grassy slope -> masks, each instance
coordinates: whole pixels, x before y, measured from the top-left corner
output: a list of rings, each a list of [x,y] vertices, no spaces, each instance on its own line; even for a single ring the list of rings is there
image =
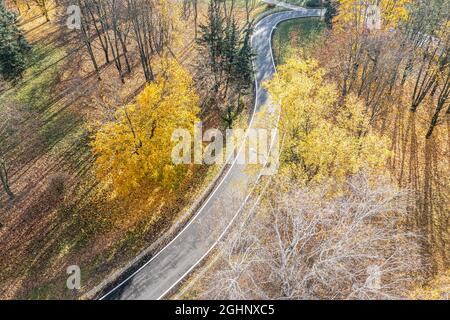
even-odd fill
[[[308,56],[308,52],[318,43],[319,43],[325,27],[325,23],[318,18],[302,18],[304,19],[289,20],[280,24],[273,35],[273,48],[277,64],[281,64],[285,62],[294,51],[301,51],[304,55]]]

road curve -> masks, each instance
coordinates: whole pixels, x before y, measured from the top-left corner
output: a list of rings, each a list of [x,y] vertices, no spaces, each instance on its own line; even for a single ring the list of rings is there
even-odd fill
[[[191,220],[178,234],[173,240],[135,272],[99,299],[122,299],[126,300],[145,299],[161,299],[198,265],[216,245],[242,210],[261,174],[257,172],[249,172],[244,165],[234,162],[213,191]],[[254,62],[256,91],[254,111],[249,126],[254,126],[253,119],[264,105],[270,103],[268,93],[261,86],[262,82],[271,78],[276,72],[272,54],[271,41],[272,31],[280,22],[295,18],[320,16],[323,10],[298,8],[294,11],[287,11],[272,14],[261,19],[255,26],[252,38],[252,47],[256,55]],[[276,128],[276,122],[268,125]]]

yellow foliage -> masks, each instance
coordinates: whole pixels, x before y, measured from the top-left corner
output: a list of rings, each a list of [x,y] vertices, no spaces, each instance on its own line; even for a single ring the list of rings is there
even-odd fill
[[[154,187],[175,188],[184,175],[185,166],[172,164],[171,152],[175,142],[171,141],[172,132],[176,129],[181,128],[192,131],[194,123],[198,121],[197,116],[199,111],[198,104],[198,97],[192,86],[192,78],[175,60],[164,60],[162,70],[153,83],[147,85],[143,91],[138,95],[136,103],[121,108],[115,112],[115,120],[105,123],[96,134],[92,146],[94,151],[97,156],[96,165],[97,172],[100,179],[107,178],[117,195],[125,195],[136,190],[150,190]]]
[[[324,70],[319,68],[316,61],[301,61],[290,58],[285,65],[279,67],[278,77],[271,80],[266,85],[274,101],[279,101],[281,108],[280,133],[283,140],[283,148],[280,161],[282,170],[287,174],[305,182],[318,182],[327,179],[342,181],[349,175],[357,172],[364,166],[372,169],[384,166],[388,154],[388,141],[370,130],[368,118],[364,113],[364,105],[354,97],[349,96],[345,102],[338,106],[337,102],[338,92],[334,86],[324,81]]]
[[[450,269],[446,272],[437,276],[427,285],[422,288],[417,289],[412,292],[411,298],[421,300],[450,300]]]
[[[339,14],[336,20],[338,23],[338,27],[345,28],[350,26],[357,27],[363,26],[367,18],[367,11],[368,5],[377,5],[380,10],[382,22],[382,28],[387,29],[396,26],[399,22],[407,20],[408,16],[408,12],[407,5],[413,1],[411,0],[370,0],[366,1],[350,0],[340,0]]]

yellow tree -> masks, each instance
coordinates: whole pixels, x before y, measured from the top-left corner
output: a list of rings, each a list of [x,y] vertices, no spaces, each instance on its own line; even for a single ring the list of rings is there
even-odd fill
[[[359,28],[366,29],[368,21],[367,20],[374,16],[374,12],[372,10],[375,5],[379,10],[379,17],[381,20],[381,27],[384,29],[388,29],[396,26],[399,22],[404,21],[408,18],[408,10],[407,6],[413,1],[411,0],[339,0],[339,13],[336,19],[339,27],[347,29],[349,27],[359,29]]]
[[[337,181],[344,181],[346,177],[357,172],[364,167],[372,169],[377,169],[385,165],[386,158],[389,154],[387,149],[388,141],[377,134],[370,129],[368,116],[364,114],[364,106],[354,96],[349,95],[343,104],[336,104],[338,94],[337,89],[324,81],[324,70],[319,68],[316,61],[300,61],[296,59],[289,59],[286,64],[280,67],[278,76],[271,80],[266,85],[274,101],[279,101],[281,108],[280,133],[283,140],[283,147],[280,162],[282,170],[287,170],[286,174],[306,183],[323,181],[329,179]]]
[[[192,85],[192,77],[178,63],[173,60],[162,61],[163,69],[154,82],[147,85],[137,98],[136,103],[122,107],[116,111],[114,121],[105,123],[95,135],[92,145],[94,152],[97,156],[96,165],[98,175],[100,179],[107,178],[112,185],[116,195],[126,195],[137,190],[151,190],[156,187],[175,188],[185,174],[186,167],[182,165],[175,165],[171,159],[171,153],[175,143],[170,139],[175,129],[184,129],[192,131],[199,111],[198,102],[198,97]]]

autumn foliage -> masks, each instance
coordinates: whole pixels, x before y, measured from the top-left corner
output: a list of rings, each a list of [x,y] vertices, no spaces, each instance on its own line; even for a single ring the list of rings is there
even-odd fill
[[[285,175],[290,176],[306,183],[327,181],[343,181],[350,175],[356,173],[364,167],[375,169],[383,166],[389,154],[388,149],[388,140],[370,129],[368,116],[364,112],[363,104],[353,95],[347,96],[343,104],[338,104],[338,91],[334,85],[326,82],[324,78],[325,70],[319,67],[316,61],[302,61],[291,57],[286,64],[279,67],[278,76],[266,84],[274,101],[279,101],[281,108],[281,119],[280,128],[283,139],[282,167]]]
[[[339,100],[355,94],[364,104],[364,108],[370,119],[370,127],[384,137],[390,140],[389,150],[391,154],[384,168],[384,172],[389,172],[399,187],[411,190],[408,211],[408,223],[411,228],[424,235],[422,247],[424,254],[430,254],[431,258],[424,258],[423,269],[435,273],[447,270],[449,265],[449,220],[449,156],[450,108],[449,104],[450,84],[450,37],[449,2],[438,0],[400,0],[364,1],[341,0],[333,28],[321,50],[317,55],[321,65],[328,71],[326,77],[336,84],[339,90]],[[379,5],[381,22],[378,29],[367,28],[367,4]],[[425,266],[430,261],[432,267]]]
[[[94,151],[98,156],[96,162],[97,172],[101,180],[107,178],[117,195],[126,195],[137,190],[142,191],[157,187],[170,188],[175,188],[182,178],[186,168],[181,165],[174,165],[171,160],[171,153],[174,143],[171,139],[172,134],[175,129],[181,128],[192,130],[197,119],[198,107],[198,98],[192,86],[192,80],[188,72],[173,60],[163,61],[164,66],[163,71],[157,75],[155,81],[147,85],[143,91],[139,94],[135,103],[120,108],[115,112],[114,119],[103,124],[101,128],[96,134],[92,144]]]

